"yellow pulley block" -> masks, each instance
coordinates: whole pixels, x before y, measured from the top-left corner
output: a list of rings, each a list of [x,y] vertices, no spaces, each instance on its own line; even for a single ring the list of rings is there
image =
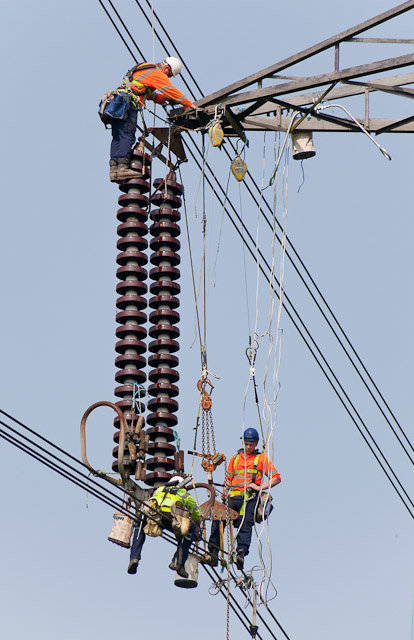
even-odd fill
[[[213,147],[220,147],[222,143],[224,138],[224,134],[223,129],[220,123],[216,121],[216,123],[211,125],[208,131],[210,140]]]
[[[231,170],[234,176],[239,182],[242,181],[247,170],[247,166],[240,156],[236,156],[232,162],[231,165]]]

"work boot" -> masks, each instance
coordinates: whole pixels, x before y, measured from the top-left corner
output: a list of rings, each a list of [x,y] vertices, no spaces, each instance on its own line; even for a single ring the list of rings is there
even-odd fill
[[[123,158],[119,158],[118,160],[117,181],[125,180],[133,178],[142,178],[142,170],[138,171],[133,169],[129,166],[130,162],[130,157],[125,157]]]
[[[129,563],[128,568],[127,570],[128,574],[134,574],[137,572],[137,568],[139,564],[139,560],[137,559],[131,559]]]
[[[203,554],[203,555],[200,560],[201,563],[210,565],[212,567],[217,567],[218,565],[218,555],[215,554],[211,552]]]
[[[238,549],[236,553],[236,565],[239,570],[242,570],[244,567],[244,558],[246,553],[245,550],[241,549]]]
[[[187,578],[188,578],[188,574],[183,565],[181,565],[176,568],[177,573],[180,577]]]
[[[118,165],[117,161],[113,160],[110,160],[109,164],[110,168],[110,181],[113,182],[117,182],[118,166]]]

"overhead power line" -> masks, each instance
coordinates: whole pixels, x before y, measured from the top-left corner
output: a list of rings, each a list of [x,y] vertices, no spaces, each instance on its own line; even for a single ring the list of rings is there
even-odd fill
[[[340,333],[356,358],[391,417],[409,449],[414,453],[414,447],[364,364],[327,301],[288,236],[286,236],[286,241],[315,290]],[[412,464],[414,465],[414,460],[384,411],[347,348],[336,331],[302,274],[290,252],[286,248],[286,256],[328,325],[346,356],[389,426],[400,445]],[[250,179],[266,208],[272,216],[272,221],[268,218],[245,180],[243,181],[244,185],[269,227],[273,232],[273,210],[248,169],[246,174]],[[174,50],[180,58],[191,79],[203,98],[204,94],[174,43],[167,32],[158,16],[154,10],[154,16]],[[183,82],[194,100],[198,99],[183,76]],[[139,0],[135,1],[151,27],[151,22],[144,10]],[[168,55],[169,53],[158,33],[154,30],[156,36]],[[282,234],[283,229],[279,221],[275,219],[276,224]],[[229,151],[224,147],[225,152],[230,161],[232,160]],[[275,237],[281,245],[281,237],[276,232]],[[233,142],[229,139],[232,150],[237,152]],[[151,9],[150,1],[146,0],[147,6]],[[129,34],[133,43],[136,44],[134,38]]]
[[[130,512],[125,509],[120,498],[120,492],[124,493],[122,487],[109,483],[112,488],[120,490],[118,495],[83,472],[83,468],[88,469],[81,461],[37,432],[0,408],[0,413],[10,421],[27,431],[53,449],[77,464],[81,469],[77,469],[62,457],[57,455],[16,429],[2,419],[0,423],[5,429],[0,428],[0,438],[12,445],[53,471],[96,498],[103,503],[134,519]],[[233,594],[229,593],[230,606],[247,631],[249,631],[249,619]],[[176,545],[176,540],[174,536],[163,530],[161,537],[171,544]],[[266,609],[284,634],[287,640],[289,640],[288,636],[268,606]],[[258,611],[258,614],[274,640],[278,640],[270,627]],[[264,640],[262,635],[257,634],[258,640]],[[104,478],[101,479],[105,482],[110,482]],[[136,501],[144,505],[140,499]]]
[[[285,293],[285,299],[300,323],[304,329],[329,372],[328,374],[315,352],[312,348],[285,305],[285,310],[326,377],[361,435],[390,482],[409,513],[414,519],[414,504],[383,453],[357,410],[342,386],[300,317],[287,295]],[[215,189],[213,191],[219,200],[243,241],[247,245],[247,241],[232,219],[225,205],[220,199]],[[248,236],[254,244],[253,239],[228,198],[227,199],[235,214]],[[208,163],[205,163],[214,180],[224,194],[223,188],[217,179]],[[346,403],[332,381],[329,375],[332,375],[341,392],[345,397]],[[189,139],[196,148],[196,150],[202,157],[202,153],[190,134]],[[259,250],[260,257],[266,265],[270,274],[270,267]],[[128,31],[129,36],[136,47],[138,48],[133,37]],[[262,273],[269,282],[269,278],[261,266]],[[256,257],[250,249],[248,250],[256,261]],[[143,10],[138,0],[135,0],[136,4]],[[355,413],[356,418],[349,409],[349,405]],[[401,488],[402,493],[397,489],[396,483]],[[196,160],[194,154],[189,150],[194,160]],[[158,34],[156,34],[162,45],[164,46]],[[367,433],[371,443],[363,432]],[[391,474],[395,480],[396,485],[390,476]],[[374,452],[374,446],[378,454]],[[387,473],[386,467],[391,473]],[[380,458],[383,460],[384,464],[381,462]],[[194,98],[192,91],[191,94]],[[212,188],[211,182],[209,183]]]

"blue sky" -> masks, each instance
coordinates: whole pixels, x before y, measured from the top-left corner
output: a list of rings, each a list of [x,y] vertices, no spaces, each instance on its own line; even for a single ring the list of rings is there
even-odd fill
[[[105,131],[96,114],[101,93],[116,86],[133,61],[97,2],[23,2],[2,7],[0,47],[2,82],[1,294],[0,345],[1,407],[75,455],[80,457],[79,424],[84,410],[96,400],[113,400],[114,374],[116,215],[118,188],[108,182],[109,131]],[[282,313],[283,338],[274,450],[283,483],[274,490],[276,506],[268,526],[277,596],[270,606],[292,639],[409,639],[414,597],[411,519],[286,316]],[[196,591],[177,590],[168,567],[171,551],[161,540],[149,540],[136,577],[126,575],[128,553],[106,541],[112,525],[112,510],[80,490],[2,441],[1,462],[3,524],[0,536],[3,549],[0,628],[4,637],[71,640],[95,637],[108,640],[116,634],[155,637],[225,637],[225,602],[208,594],[209,582],[202,571]],[[413,439],[412,416],[412,184],[412,136],[384,134],[379,140],[393,158],[389,163],[362,134],[319,134],[315,136],[316,158],[304,162],[305,184],[299,163],[289,161],[287,228],[289,236],[408,435]],[[155,9],[206,94],[322,40],[390,7],[386,1],[349,2],[334,7],[319,3],[202,3],[155,0]],[[229,456],[238,448],[249,369],[244,353],[248,339],[242,244],[225,217],[220,235],[222,209],[207,190],[208,246],[208,367],[220,376],[213,394],[217,447]],[[289,264],[285,268],[286,290],[383,448],[405,487],[412,487],[412,470],[378,411],[346,361]],[[194,343],[194,311],[187,246],[182,234],[182,270],[179,433],[184,451],[192,447],[198,398],[195,386],[200,374],[198,345]],[[196,270],[201,257],[201,206],[198,171],[191,161],[182,168]],[[97,467],[109,469],[112,461],[112,416],[102,412],[90,424],[88,451]],[[116,5],[148,59],[152,59],[152,33],[133,1],[123,0]],[[273,136],[252,133],[245,161],[260,184],[266,144],[266,177],[272,170]],[[403,46],[350,45],[344,49],[343,67],[411,52]],[[253,234],[256,230],[257,209],[232,180],[228,192]],[[412,38],[412,12],[376,30],[372,35]],[[373,104],[377,117],[409,113],[410,101],[378,97]],[[209,149],[208,159],[222,183],[226,183],[230,165],[221,150]],[[250,322],[254,324],[257,267],[246,257]],[[299,73],[321,73],[332,68],[332,60],[324,56],[308,62]],[[267,314],[267,288],[261,280],[258,301],[259,330],[264,331]],[[267,342],[260,342],[257,373],[260,384],[263,379]],[[261,249],[269,257],[272,239],[263,225],[259,231]],[[245,420],[253,424],[256,414],[250,389]],[[235,619],[231,621],[231,638],[247,633]],[[362,103],[349,101],[349,107],[359,116]],[[257,554],[252,547],[250,566],[258,563]],[[164,57],[156,42],[155,60]]]

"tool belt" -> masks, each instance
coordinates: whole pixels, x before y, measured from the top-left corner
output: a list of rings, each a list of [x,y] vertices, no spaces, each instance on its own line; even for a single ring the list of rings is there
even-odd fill
[[[178,536],[185,536],[189,532],[190,526],[190,515],[188,511],[178,506],[175,502],[171,507],[172,526],[174,533]]]
[[[142,511],[147,517],[147,521],[144,527],[144,533],[152,537],[159,537],[162,533],[162,526],[161,528],[162,516],[161,512],[155,500],[150,500],[145,502]]]
[[[260,523],[267,519],[272,511],[274,507],[271,503],[272,501],[272,497],[270,494],[262,493],[259,498],[256,510],[255,511],[255,522]]]
[[[106,127],[114,121],[112,120],[126,120],[132,99],[131,92],[126,90],[116,90],[114,91],[109,91],[104,94],[100,100],[98,113],[100,118]]]

